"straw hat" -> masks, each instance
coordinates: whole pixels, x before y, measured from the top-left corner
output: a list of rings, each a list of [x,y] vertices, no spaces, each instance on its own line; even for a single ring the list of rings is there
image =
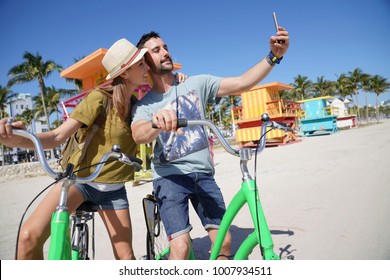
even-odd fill
[[[127,69],[142,58],[147,51],[147,48],[139,49],[127,40],[125,39],[120,39],[111,46],[103,58],[102,63],[107,71],[108,73],[106,80],[113,79],[123,73]]]

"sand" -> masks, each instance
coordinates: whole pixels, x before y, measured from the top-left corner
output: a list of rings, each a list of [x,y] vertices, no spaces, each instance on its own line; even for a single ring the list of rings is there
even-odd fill
[[[267,149],[259,155],[256,174],[262,203],[275,245],[275,252],[284,258],[289,254],[293,254],[297,260],[390,260],[390,239],[388,235],[390,228],[390,173],[388,161],[390,154],[390,120],[385,120],[380,123],[341,131],[336,134],[303,138],[301,142]],[[0,260],[14,259],[14,255],[17,229],[24,210],[34,197],[46,186],[52,182],[49,177],[26,178],[0,183],[0,225]],[[145,253],[145,236],[146,232],[141,203],[142,198],[152,190],[151,182],[145,182],[140,185],[127,187],[133,226],[134,248],[137,258],[141,258]],[[241,179],[238,159],[228,154],[221,148],[215,148],[216,178],[228,204],[239,188]],[[193,240],[197,258],[207,260],[210,243],[196,216],[192,210],[190,219],[195,229],[191,233]],[[233,253],[241,241],[251,232],[251,221],[247,209],[243,208],[234,221],[231,229],[233,237]],[[96,259],[105,260],[113,259],[110,242],[99,217],[96,216]],[[252,160],[251,173],[254,168]]]

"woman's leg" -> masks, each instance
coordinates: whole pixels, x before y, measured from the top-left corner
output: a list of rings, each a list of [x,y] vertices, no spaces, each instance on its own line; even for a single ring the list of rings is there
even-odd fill
[[[115,258],[121,260],[128,259],[135,260],[134,252],[132,245],[132,228],[130,216],[130,212],[128,208],[124,209],[118,210],[98,210],[99,213],[104,223],[110,238]]]
[[[43,199],[24,224],[21,229],[18,242],[18,259],[43,259],[43,248],[44,244],[50,235],[50,223],[53,212],[54,212],[59,201],[60,196],[61,184],[57,184],[51,188],[48,194]],[[75,187],[71,187],[68,196],[68,204],[69,212],[73,212],[82,202],[84,200],[82,195]]]

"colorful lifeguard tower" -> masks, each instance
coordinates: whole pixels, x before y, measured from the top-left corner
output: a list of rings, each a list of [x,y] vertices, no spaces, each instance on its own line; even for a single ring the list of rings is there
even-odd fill
[[[232,110],[233,123],[237,125],[236,136],[236,140],[241,142],[242,145],[249,146],[257,144],[261,135],[261,124],[262,126],[261,115],[264,113],[268,113],[272,121],[280,122],[285,124],[292,128],[295,128],[300,113],[300,104],[294,101],[284,100],[280,99],[279,92],[285,90],[291,89],[292,86],[278,82],[269,83],[257,86],[248,91],[241,93],[242,106],[234,108]],[[297,139],[295,134],[290,132],[288,133],[278,130],[273,130],[267,133],[267,137],[266,146],[274,146],[301,141]]]
[[[101,48],[87,56],[68,68],[64,70],[59,75],[64,78],[77,79],[82,81],[82,92],[79,94],[65,101],[61,102],[61,107],[63,110],[62,118],[65,119],[69,116],[69,111],[76,107],[83,98],[97,86],[108,84],[113,81],[106,81],[107,72],[102,64],[102,60],[107,51],[105,48]],[[151,156],[153,152],[152,149],[152,143],[148,144],[142,144],[138,146],[138,157],[143,160],[143,167],[148,170],[150,170]],[[136,172],[133,185],[137,185],[142,180],[150,179],[152,176],[150,171],[146,172]],[[137,88],[134,93],[138,99],[141,99],[151,87],[148,83]],[[182,65],[178,63],[174,63],[174,70],[181,69]]]
[[[357,123],[357,116],[355,115],[350,115],[348,111],[348,104],[353,102],[347,99],[335,98],[331,101],[330,105],[332,114],[336,115],[337,117],[337,128],[349,128],[356,127]]]
[[[302,113],[300,120],[301,124],[300,129],[304,136],[314,136],[319,135],[332,134],[337,131],[337,117],[332,110],[331,106],[328,105],[328,100],[332,100],[335,98],[331,96],[320,97],[297,101],[301,103],[303,108]]]

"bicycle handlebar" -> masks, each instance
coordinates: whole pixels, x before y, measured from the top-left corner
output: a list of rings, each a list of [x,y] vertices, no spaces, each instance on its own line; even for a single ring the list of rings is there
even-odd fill
[[[101,171],[106,161],[110,158],[114,158],[123,163],[143,170],[142,163],[144,162],[140,159],[120,152],[120,148],[118,145],[114,145],[111,152],[104,154],[101,159],[97,164],[97,166],[93,173],[90,176],[82,178],[76,177],[76,183],[87,183],[92,181],[97,178]],[[60,174],[52,170],[49,166],[45,156],[43,148],[40,141],[36,135],[32,133],[25,130],[17,129],[13,129],[14,134],[31,140],[34,145],[41,165],[44,169],[45,173],[54,179],[58,179]]]
[[[220,141],[225,150],[229,153],[236,156],[240,154],[239,150],[235,149],[227,142],[225,138],[221,132],[215,124],[208,120],[196,120],[178,119],[178,123],[177,126],[178,128],[182,127],[193,126],[199,125],[206,126],[212,130]],[[261,127],[260,143],[258,147],[259,151],[263,150],[266,144],[266,139],[265,135],[268,131],[267,130],[268,126],[272,129],[279,129],[287,132],[291,132],[295,133],[296,131],[289,127],[284,124],[273,121],[271,121],[268,114],[264,113],[261,117],[263,123]],[[157,127],[152,121],[152,127],[157,129]]]

